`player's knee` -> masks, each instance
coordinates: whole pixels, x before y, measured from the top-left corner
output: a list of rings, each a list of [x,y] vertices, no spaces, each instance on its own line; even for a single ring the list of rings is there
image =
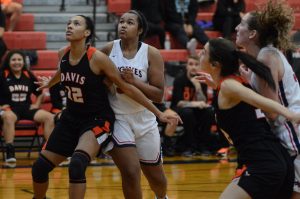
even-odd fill
[[[140,166],[136,164],[129,164],[130,166],[125,167],[120,170],[121,171],[122,179],[125,180],[132,182],[139,180],[141,171]]]
[[[69,165],[69,175],[70,183],[84,183],[86,182],[85,171],[91,159],[89,155],[85,152],[81,150],[78,150],[74,152]]]
[[[34,182],[39,183],[43,183],[48,181],[48,175],[50,171],[52,171],[55,166],[53,163],[48,160],[45,156],[41,155],[40,155],[38,159],[35,162],[32,167],[32,177]]]

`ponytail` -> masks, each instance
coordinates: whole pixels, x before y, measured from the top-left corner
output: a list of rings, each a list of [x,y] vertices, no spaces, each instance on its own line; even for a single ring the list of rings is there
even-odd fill
[[[252,56],[246,53],[242,52],[238,50],[234,50],[233,52],[234,56],[238,57],[246,66],[252,70],[255,74],[261,78],[266,81],[266,82],[270,87],[271,89],[275,90],[276,88],[276,87],[270,68],[268,67],[264,64],[258,61]]]
[[[221,70],[220,75],[223,77],[239,73],[239,59],[256,74],[261,78],[266,81],[266,82],[274,91],[276,88],[275,83],[272,76],[270,69],[265,65],[257,60],[252,56],[240,51],[236,50],[236,47],[233,42],[223,38],[218,38],[209,40],[209,51],[210,63],[219,62],[221,66]]]

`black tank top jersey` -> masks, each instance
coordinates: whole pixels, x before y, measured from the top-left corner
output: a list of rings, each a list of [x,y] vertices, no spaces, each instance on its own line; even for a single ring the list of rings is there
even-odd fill
[[[38,81],[37,80],[33,74],[28,71],[24,70],[21,75],[20,78],[16,78],[9,70],[5,70],[1,72],[0,77],[0,103],[3,104],[8,104],[12,107],[20,107],[29,108],[32,102],[31,99],[31,94],[33,94],[37,96],[41,94],[41,92],[36,90],[38,87],[34,82]]]
[[[105,77],[104,75],[98,75],[94,74],[91,70],[89,61],[96,49],[90,46],[87,51],[81,59],[78,64],[73,66],[69,64],[69,58],[70,52],[69,48],[61,60],[60,68],[61,72],[61,82],[65,89],[67,97],[67,106],[66,111],[76,116],[93,116],[95,115],[107,118],[111,118],[115,116],[110,106],[108,99],[108,95],[106,86],[103,81]]]
[[[255,143],[261,140],[277,140],[274,134],[271,130],[269,125],[264,115],[260,110],[255,107],[244,102],[241,102],[235,106],[229,109],[220,109],[218,105],[218,100],[214,100],[217,102],[215,103],[217,123],[222,132],[225,136],[236,148],[238,152],[242,154],[244,150],[248,148],[255,147]],[[248,84],[242,83],[246,86],[250,88]]]

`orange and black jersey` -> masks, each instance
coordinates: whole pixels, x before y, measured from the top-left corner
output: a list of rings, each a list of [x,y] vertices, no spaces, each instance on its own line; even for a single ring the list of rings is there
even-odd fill
[[[89,116],[96,115],[107,118],[107,117],[111,118],[113,116],[113,112],[110,106],[108,99],[108,91],[106,86],[103,81],[105,77],[104,75],[98,75],[94,74],[90,67],[90,63],[89,61],[96,49],[92,47],[89,47],[86,52],[77,65],[70,65],[69,61],[70,49],[67,49],[65,55],[62,57],[60,65],[61,75],[61,83],[64,87],[66,92],[67,100],[67,104],[66,111],[79,116]]]
[[[13,74],[13,73],[8,70],[5,70],[0,72],[0,104],[8,104],[12,107],[28,107],[32,104],[31,98],[31,94],[33,94],[37,96],[41,94],[41,91],[37,91],[35,90],[39,87],[34,82],[38,81],[37,80],[35,76],[33,74],[26,70],[23,71],[20,77],[21,78],[16,78]]]
[[[191,81],[187,76],[186,72],[182,73],[176,77],[173,84],[173,88],[171,104],[171,108],[175,110],[179,101],[183,100],[186,101],[194,101],[198,100],[196,94],[197,96],[196,90],[194,85]],[[206,98],[207,96],[207,88],[206,84],[201,84],[201,89]]]
[[[235,106],[231,108],[227,109],[220,109],[218,105],[218,100],[214,100],[216,101],[215,108],[216,113],[217,123],[222,132],[228,140],[230,142],[236,147],[238,152],[242,155],[243,151],[252,147],[255,147],[255,143],[262,140],[277,140],[274,134],[271,130],[269,125],[264,115],[261,110],[251,105],[244,102],[240,102]],[[235,78],[246,86],[250,88],[250,85],[243,82],[239,78]]]

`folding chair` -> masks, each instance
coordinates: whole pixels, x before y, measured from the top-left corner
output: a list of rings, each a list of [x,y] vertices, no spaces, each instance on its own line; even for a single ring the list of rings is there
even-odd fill
[[[42,144],[39,138],[39,135],[38,130],[40,126],[40,124],[35,122],[36,121],[28,120],[20,120],[16,123],[15,128],[15,138],[20,137],[32,137],[32,139],[28,141],[30,141],[31,142],[29,148],[27,156],[29,158],[31,154],[32,150],[34,146],[35,140],[37,140],[37,143],[40,150]],[[3,144],[1,132],[0,133],[0,146],[2,150],[2,157],[4,161],[5,159],[5,151],[4,144]],[[20,142],[26,142],[29,140],[21,139],[17,141]]]

